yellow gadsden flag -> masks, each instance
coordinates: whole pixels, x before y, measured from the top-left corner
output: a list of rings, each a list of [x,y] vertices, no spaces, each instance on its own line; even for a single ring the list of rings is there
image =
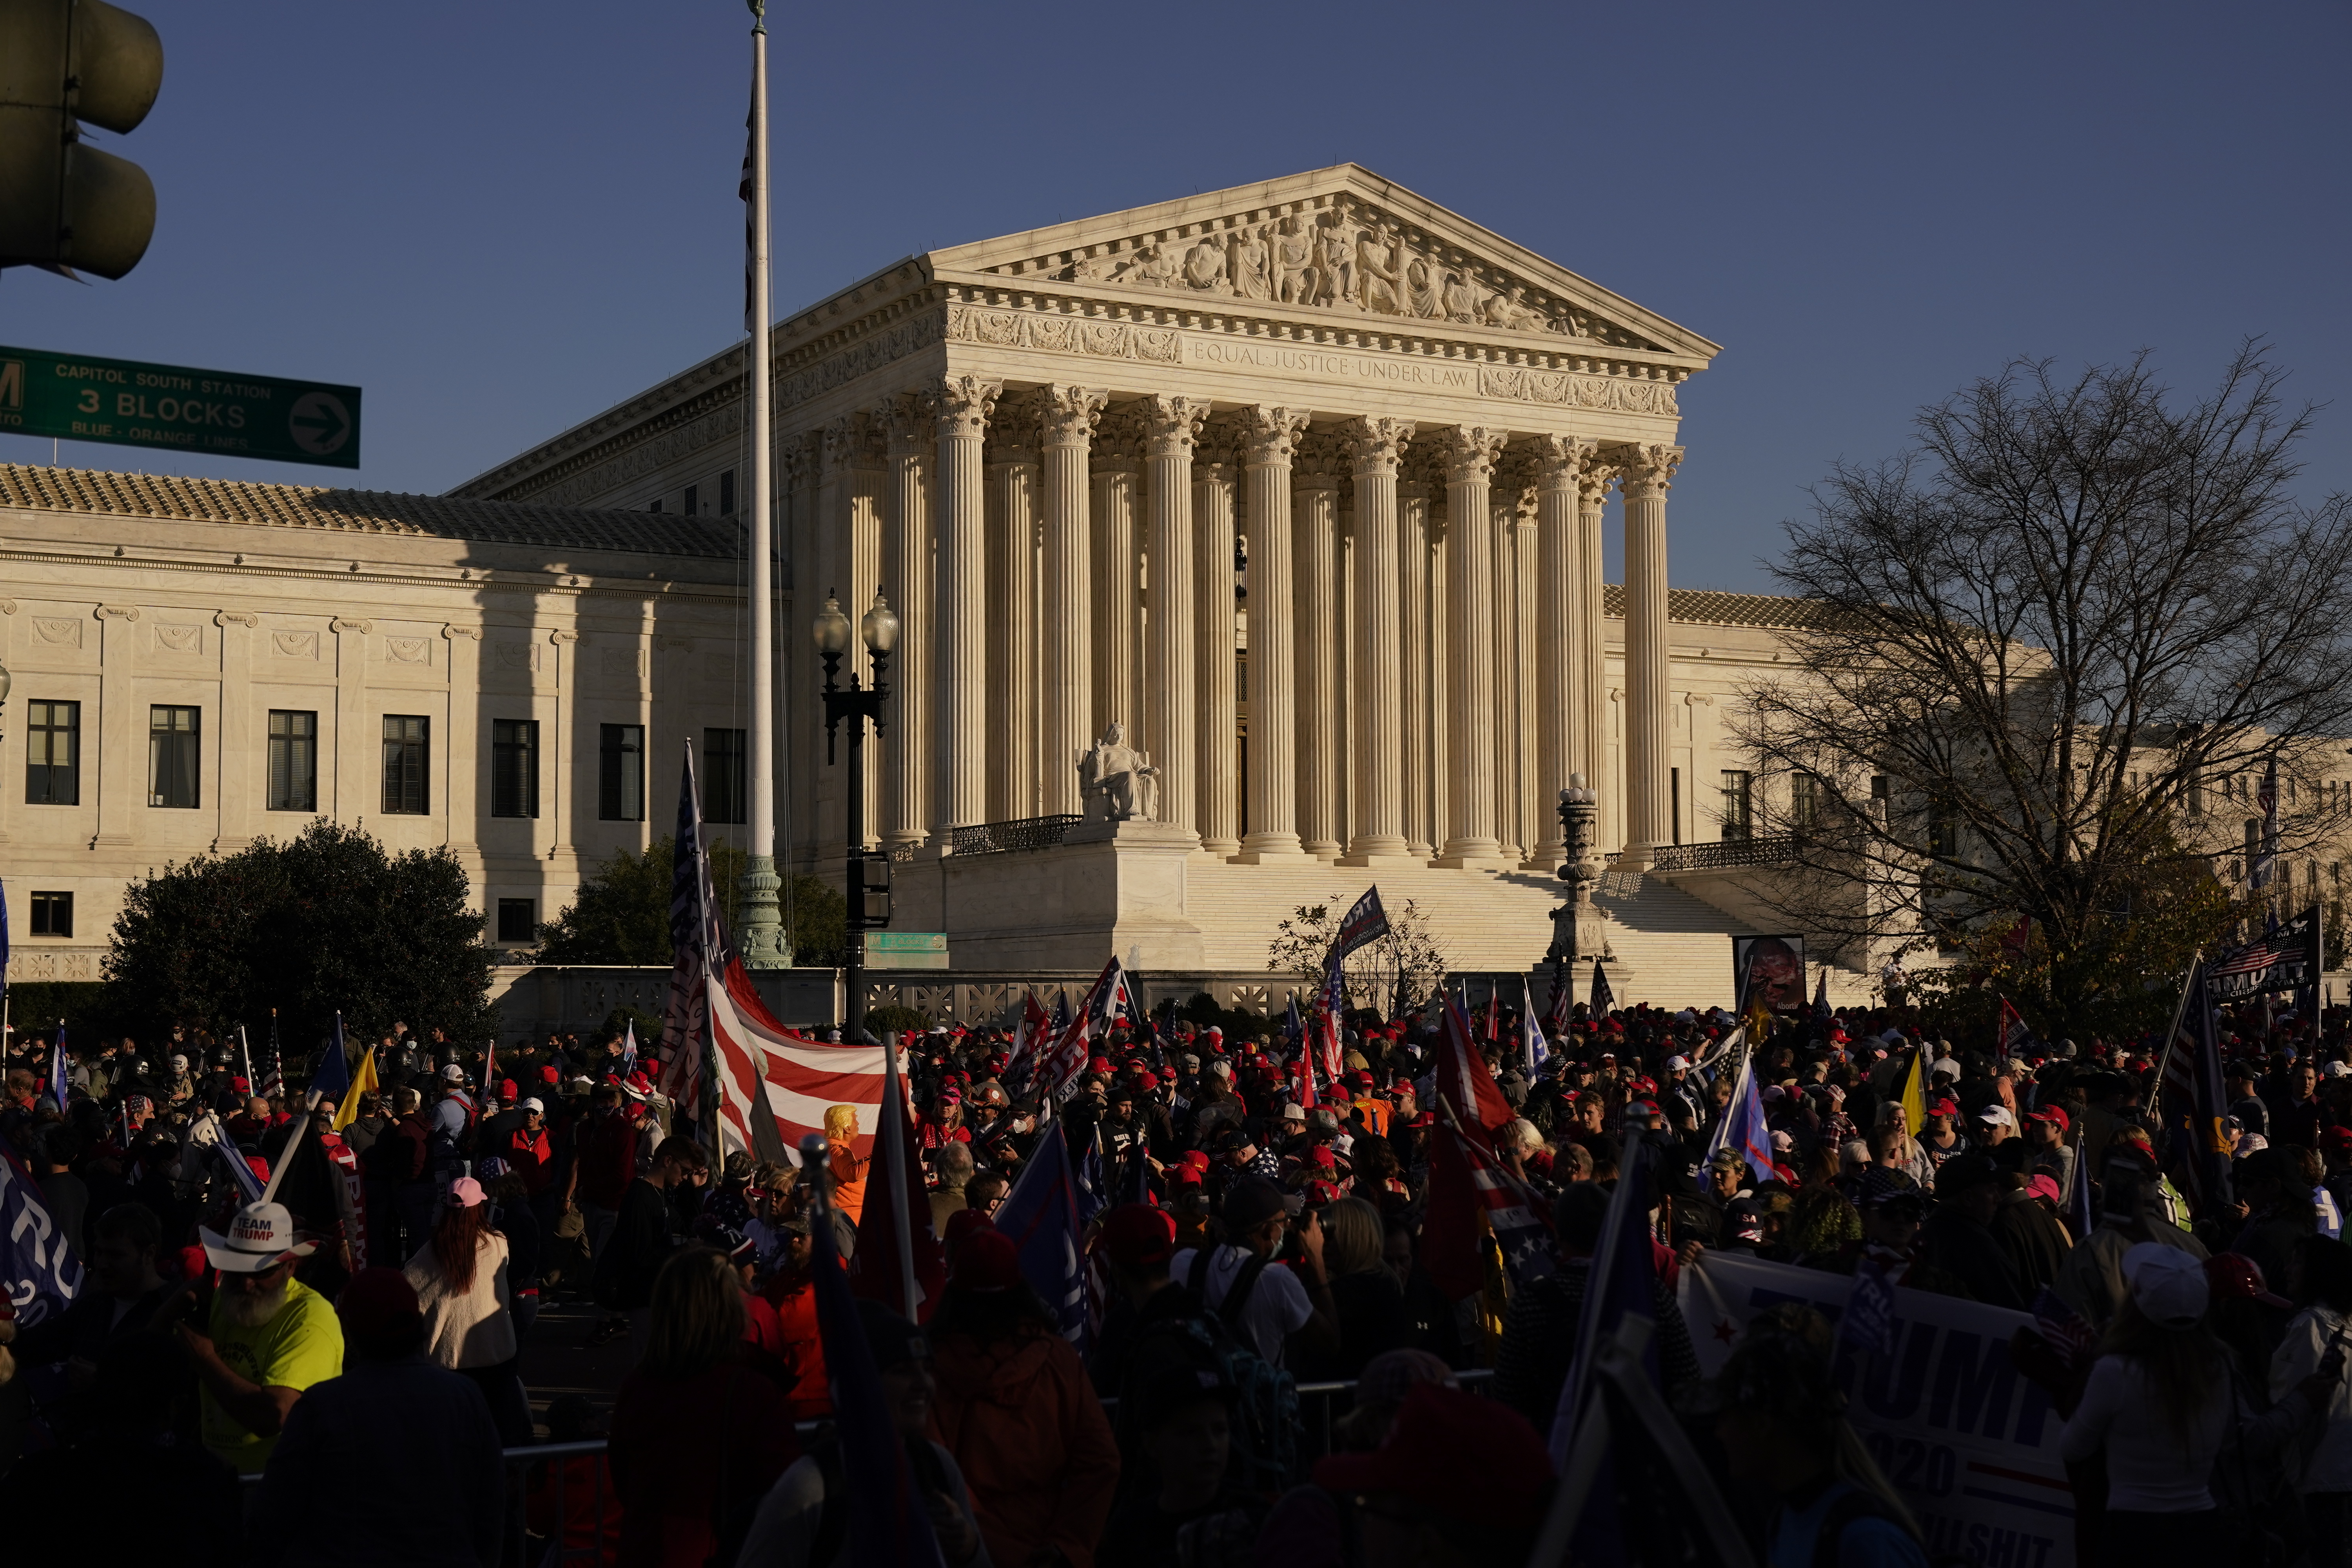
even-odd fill
[[[1900,1102],[1905,1115],[1906,1135],[1916,1139],[1923,1133],[1926,1116],[1925,1077],[1925,1047],[1916,1051],[1903,1087]]]
[[[349,1089],[336,1108],[331,1120],[331,1129],[339,1132],[349,1127],[360,1113],[362,1095],[378,1093],[380,1087],[373,1063],[374,1047],[369,1047],[354,1075]]]

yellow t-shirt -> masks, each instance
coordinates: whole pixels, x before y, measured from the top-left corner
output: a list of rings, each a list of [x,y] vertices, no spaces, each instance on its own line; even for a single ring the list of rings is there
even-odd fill
[[[208,1329],[220,1357],[237,1374],[258,1385],[304,1389],[341,1374],[344,1349],[338,1318],[327,1300],[297,1280],[289,1280],[286,1304],[268,1323],[250,1329],[229,1322],[222,1310],[222,1298],[216,1295]],[[209,1450],[247,1475],[262,1471],[277,1439],[254,1435],[218,1405],[208,1386],[201,1394],[202,1438]]]

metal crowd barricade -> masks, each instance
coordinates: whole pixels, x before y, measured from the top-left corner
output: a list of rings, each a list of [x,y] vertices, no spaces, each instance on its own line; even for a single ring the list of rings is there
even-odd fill
[[[577,1480],[566,1460],[603,1458],[608,1448],[604,1439],[515,1447],[504,1449],[506,1541],[502,1560],[512,1568],[597,1568],[618,1545],[604,1531],[609,1510],[607,1467],[600,1463],[590,1466],[584,1482],[592,1489],[583,1523],[583,1540],[573,1542],[570,1526]],[[1333,1435],[1337,1422],[1353,1408],[1357,1384],[1349,1381],[1299,1384],[1300,1435],[1298,1460],[1302,1474],[1317,1459],[1333,1451]],[[546,1479],[545,1534],[535,1536],[530,1528],[530,1503],[542,1471]],[[1462,1387],[1485,1394],[1494,1375],[1492,1369],[1470,1369],[1454,1373]],[[805,1447],[826,1423],[796,1423],[796,1432]],[[1116,1415],[1116,1398],[1103,1401],[1107,1412]]]

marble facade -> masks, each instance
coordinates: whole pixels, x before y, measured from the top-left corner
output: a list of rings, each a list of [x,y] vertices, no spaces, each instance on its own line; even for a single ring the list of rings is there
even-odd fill
[[[1572,771],[1604,781],[1604,838],[1630,869],[1677,837],[1664,526],[1684,381],[1710,363],[1717,345],[1355,164],[912,257],[788,319],[774,330],[778,529],[786,606],[780,750],[788,853],[803,868],[838,863],[845,817],[839,769],[825,769],[806,621],[829,589],[854,616],[880,586],[905,617],[891,723],[867,782],[869,841],[904,861],[952,858],[973,828],[1079,815],[1076,759],[1115,721],[1159,770],[1159,818],[1188,856],[1235,864],[1545,871],[1563,854],[1553,793]],[[740,348],[502,465],[456,494],[590,508],[680,505],[679,479],[742,449]],[[1610,663],[1601,558],[1612,490],[1621,495],[1627,564],[1620,656]]]

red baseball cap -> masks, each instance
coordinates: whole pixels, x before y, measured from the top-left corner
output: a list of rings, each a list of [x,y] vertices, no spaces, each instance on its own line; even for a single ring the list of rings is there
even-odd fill
[[[992,1228],[980,1228],[964,1237],[958,1247],[950,1283],[957,1289],[980,1293],[1000,1293],[1023,1282],[1017,1251],[1010,1237]]]
[[[1166,1261],[1175,1251],[1175,1224],[1168,1213],[1148,1204],[1133,1203],[1116,1207],[1104,1220],[1099,1237],[1101,1247],[1113,1264],[1131,1268]]]
[[[1959,1114],[1956,1102],[1947,1098],[1938,1100],[1929,1104],[1927,1109],[1927,1115],[1931,1116],[1956,1117]]]
[[[2070,1129],[2070,1119],[2063,1107],[2052,1105],[2043,1107],[2029,1113],[2026,1119],[2032,1121],[2054,1122],[2063,1133]]]
[[[2203,1263],[2210,1291],[2214,1298],[2252,1300],[2283,1310],[2293,1310],[2293,1303],[2269,1290],[2260,1266],[2252,1258],[2232,1251],[2210,1256]]]

